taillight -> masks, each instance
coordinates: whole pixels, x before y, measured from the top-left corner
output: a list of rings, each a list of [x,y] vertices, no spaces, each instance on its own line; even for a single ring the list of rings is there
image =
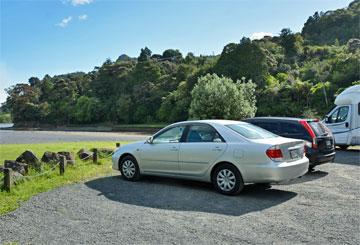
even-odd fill
[[[280,150],[278,146],[273,146],[268,149],[267,148],[266,154],[271,160],[276,161],[282,161],[283,159],[283,155],[281,149]]]
[[[314,132],[307,121],[305,120],[300,120],[299,122],[301,123],[306,130],[310,136],[312,140],[311,145],[311,147],[315,149],[316,148],[318,147],[315,133]]]

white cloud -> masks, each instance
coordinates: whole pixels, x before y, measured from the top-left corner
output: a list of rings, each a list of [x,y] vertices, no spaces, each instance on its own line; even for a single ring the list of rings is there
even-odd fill
[[[78,16],[78,18],[80,21],[84,21],[87,20],[88,16],[85,14]]]
[[[272,36],[270,37],[274,36],[274,34],[267,32],[257,32],[253,33],[250,37],[251,40],[256,40],[261,39],[265,36]]]
[[[73,6],[84,5],[89,4],[93,2],[93,0],[68,0],[68,2],[70,2]]]
[[[72,17],[70,16],[66,18],[65,18],[60,22],[55,25],[62,27],[63,28],[65,28],[67,26],[72,19]]]

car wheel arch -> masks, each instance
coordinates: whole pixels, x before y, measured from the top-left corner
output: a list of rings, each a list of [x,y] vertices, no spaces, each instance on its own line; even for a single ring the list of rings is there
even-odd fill
[[[119,158],[118,163],[118,167],[120,170],[120,165],[122,161],[125,157],[130,156],[134,158],[136,160],[137,160],[134,155],[133,155],[129,153],[123,153]]]
[[[242,174],[239,168],[234,164],[228,161],[223,161],[216,163],[212,168],[210,173],[210,177],[211,179],[213,175],[215,170],[222,165],[227,164],[229,164],[235,167],[239,172],[242,178],[243,178]]]

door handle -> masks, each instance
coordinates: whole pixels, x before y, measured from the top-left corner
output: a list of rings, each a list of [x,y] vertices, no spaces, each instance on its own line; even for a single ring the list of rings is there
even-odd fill
[[[178,148],[174,146],[170,148],[170,151],[178,151]]]
[[[214,148],[213,147],[212,151],[221,151],[222,149],[218,146]]]

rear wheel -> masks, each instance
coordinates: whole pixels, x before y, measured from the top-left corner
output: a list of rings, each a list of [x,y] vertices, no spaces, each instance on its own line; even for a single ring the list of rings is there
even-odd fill
[[[134,181],[138,180],[140,176],[140,173],[138,165],[136,159],[132,156],[129,155],[129,156],[124,157],[121,161],[119,166],[120,170],[122,176],[125,180]]]
[[[244,183],[241,175],[239,171],[236,167],[231,164],[226,163],[219,166],[215,169],[212,175],[212,182],[216,190],[222,194],[229,195],[235,195],[240,193],[244,186]]]

